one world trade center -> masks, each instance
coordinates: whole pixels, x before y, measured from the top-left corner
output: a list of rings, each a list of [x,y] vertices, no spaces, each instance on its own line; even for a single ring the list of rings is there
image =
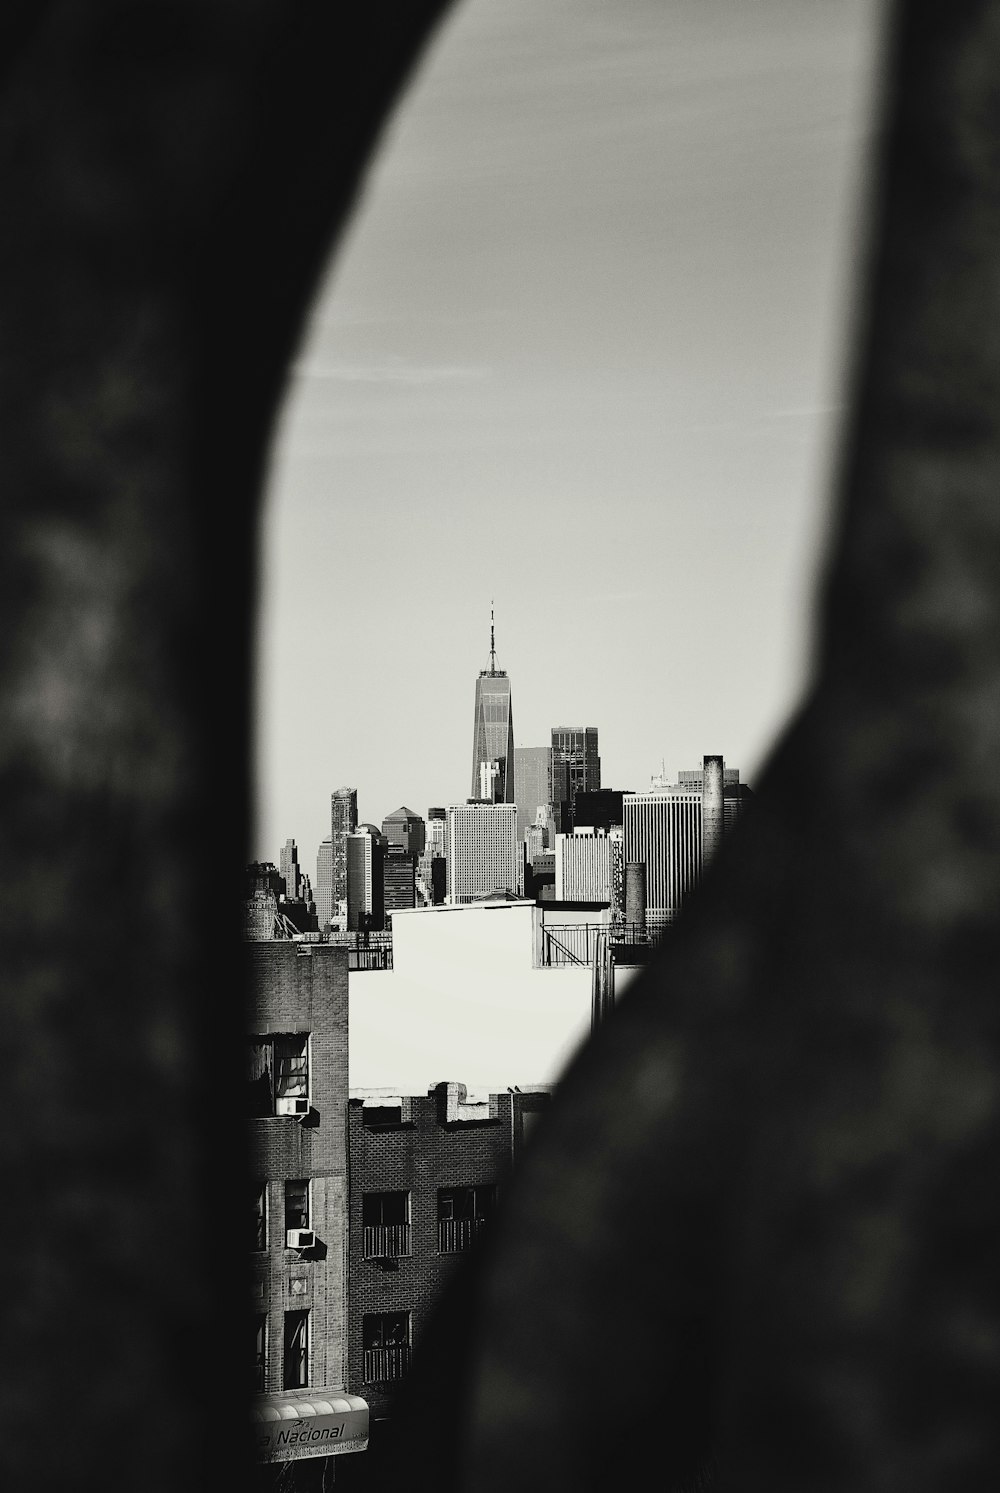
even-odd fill
[[[510,681],[505,670],[496,668],[493,612],[491,607],[490,667],[480,672],[476,682],[471,793],[471,798],[501,803],[514,803],[514,747]]]

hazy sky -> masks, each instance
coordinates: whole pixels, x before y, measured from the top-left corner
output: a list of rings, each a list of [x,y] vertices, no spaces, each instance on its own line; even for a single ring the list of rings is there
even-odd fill
[[[490,598],[496,599],[498,664],[511,674],[515,743],[546,744],[552,725],[598,725],[605,785],[642,789],[663,760],[669,773],[719,751],[751,779],[796,700],[809,651],[808,595],[822,540],[874,103],[872,79],[883,5],[871,0],[464,0],[439,35],[390,127],[297,359],[275,449],[266,514],[259,645],[257,858],[274,860],[289,835],[311,877],[335,786],[357,786],[361,819],[376,822],[403,803],[419,811],[468,796],[475,676],[488,663]]]

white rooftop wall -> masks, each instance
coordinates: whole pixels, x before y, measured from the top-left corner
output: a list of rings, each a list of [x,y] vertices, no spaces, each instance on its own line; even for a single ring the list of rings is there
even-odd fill
[[[557,1082],[568,1060],[591,1030],[591,968],[533,969],[534,904],[448,906],[393,913],[393,970],[350,974],[349,1081],[351,1089],[392,1088],[407,1094],[424,1093],[430,1085],[458,1075],[472,1092],[499,1092],[514,1084],[523,1089]]]

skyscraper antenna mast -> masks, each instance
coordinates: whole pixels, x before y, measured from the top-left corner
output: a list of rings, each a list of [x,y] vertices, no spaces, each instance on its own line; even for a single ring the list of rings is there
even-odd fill
[[[494,628],[494,604],[491,598],[491,636],[490,659],[490,675],[495,674],[495,651]]]

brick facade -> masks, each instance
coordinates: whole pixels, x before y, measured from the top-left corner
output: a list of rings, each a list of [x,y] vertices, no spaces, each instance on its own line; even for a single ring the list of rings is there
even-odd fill
[[[286,1312],[309,1311],[308,1388],[347,1388],[346,1307],[347,1187],[346,1122],[348,1087],[348,991],[347,950],[335,946],[289,940],[244,944],[248,972],[248,1035],[263,1039],[273,1036],[308,1035],[308,1112],[302,1117],[275,1114],[249,1120],[252,1178],[266,1185],[266,1248],[251,1253],[252,1310],[267,1317],[267,1354],[263,1388],[270,1394],[284,1389],[283,1352]],[[310,1225],[316,1236],[315,1248],[300,1250],[286,1248],[285,1182],[303,1180],[309,1181]]]
[[[441,1083],[426,1096],[373,1100],[352,1097],[348,1109],[350,1190],[348,1321],[348,1388],[368,1400],[374,1420],[390,1416],[396,1382],[366,1377],[364,1325],[366,1315],[409,1314],[409,1346],[415,1346],[447,1279],[462,1256],[455,1230],[443,1242],[454,1248],[439,1249],[438,1193],[440,1189],[495,1188],[500,1195],[535,1115],[549,1106],[548,1092],[493,1094],[485,1105],[467,1104],[463,1085]],[[390,1251],[404,1240],[409,1252],[365,1258],[365,1195],[408,1193],[408,1238],[386,1230]],[[368,1369],[406,1370],[404,1356],[369,1352]]]

